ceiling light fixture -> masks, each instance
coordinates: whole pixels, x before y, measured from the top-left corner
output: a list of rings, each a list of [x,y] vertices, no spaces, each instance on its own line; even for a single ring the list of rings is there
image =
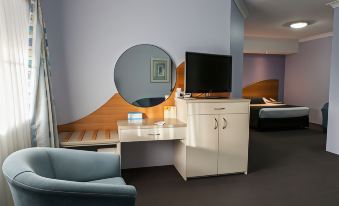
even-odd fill
[[[293,22],[295,23],[291,23],[289,26],[290,28],[295,29],[300,29],[304,28],[310,24],[307,22]]]

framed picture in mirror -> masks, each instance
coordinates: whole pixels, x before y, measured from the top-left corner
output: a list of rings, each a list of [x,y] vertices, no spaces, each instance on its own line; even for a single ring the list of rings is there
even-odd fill
[[[171,74],[171,70],[170,59],[151,58],[151,83],[166,83],[170,82]]]

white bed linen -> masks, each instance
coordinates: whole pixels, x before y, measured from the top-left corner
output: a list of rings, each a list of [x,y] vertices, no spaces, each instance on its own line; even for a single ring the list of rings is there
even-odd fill
[[[311,110],[307,107],[292,107],[288,108],[262,108],[259,113],[259,118],[287,118],[300,117],[309,115],[309,110]],[[265,105],[263,106],[267,106],[269,105]]]

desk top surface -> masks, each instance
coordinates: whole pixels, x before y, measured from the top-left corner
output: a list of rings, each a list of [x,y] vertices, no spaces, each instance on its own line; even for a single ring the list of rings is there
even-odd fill
[[[145,128],[143,129],[152,128],[159,128],[157,127],[164,128],[171,128],[180,127],[184,127],[188,126],[184,123],[176,119],[145,119],[141,120],[121,120],[117,121],[117,124],[119,129],[138,129]],[[158,121],[163,121],[166,123],[165,124],[160,126],[155,124],[156,122],[160,122]]]
[[[179,101],[184,101],[188,103],[235,103],[244,102],[249,103],[250,101],[250,99],[238,98],[229,98],[213,99],[195,98],[177,98],[174,100]]]
[[[122,142],[150,141],[163,140],[170,140],[183,139],[182,137],[154,136],[147,135],[146,137],[133,136],[127,137],[120,139],[118,135],[117,131],[107,130],[82,130],[84,131],[63,132],[59,133],[60,145],[62,147],[73,147],[90,146],[109,145],[113,145]],[[173,128],[186,127],[186,124],[176,119],[145,119],[143,120],[137,120],[131,121],[125,120],[121,120],[117,122],[119,129],[141,129],[164,128]],[[165,121],[165,123],[162,127],[154,124],[159,121]]]

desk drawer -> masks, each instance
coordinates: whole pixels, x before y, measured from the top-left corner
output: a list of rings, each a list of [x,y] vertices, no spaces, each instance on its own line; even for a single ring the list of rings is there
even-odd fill
[[[240,102],[242,103],[192,103],[188,104],[188,114],[191,115],[213,114],[245,114],[249,113],[249,104],[245,102]]]
[[[119,130],[119,137],[121,142],[127,142],[146,141],[169,140],[176,140],[176,139],[180,140],[185,139],[186,129],[186,127],[177,127],[173,128],[164,128],[138,129],[123,129]]]

